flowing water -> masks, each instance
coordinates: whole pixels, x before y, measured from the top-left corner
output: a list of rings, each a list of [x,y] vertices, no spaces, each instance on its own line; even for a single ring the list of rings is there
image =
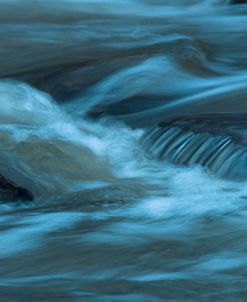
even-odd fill
[[[234,5],[222,0],[56,0],[0,0],[0,139],[0,174],[21,187],[28,189],[34,196],[34,202],[19,202],[1,201],[0,210],[0,302],[53,301],[113,302],[122,301],[154,302],[173,301],[247,301],[247,245],[246,241],[247,221],[247,192],[246,181],[237,181],[236,170],[246,175],[246,145],[237,145],[237,155],[228,158],[225,152],[224,126],[220,127],[221,139],[217,135],[218,129],[197,135],[201,148],[188,167],[179,166],[194,152],[188,144],[181,154],[178,142],[170,155],[176,164],[150,158],[140,142],[147,128],[176,115],[228,113],[237,115],[247,113],[247,4]],[[217,163],[211,171],[195,164],[207,161],[206,152],[217,155]],[[157,141],[154,148],[164,147],[164,141]],[[181,130],[172,127],[171,137]],[[183,139],[194,133],[184,131]],[[168,142],[162,152],[170,152]],[[245,127],[240,125],[242,135],[246,135]],[[230,176],[224,180],[218,176]]]

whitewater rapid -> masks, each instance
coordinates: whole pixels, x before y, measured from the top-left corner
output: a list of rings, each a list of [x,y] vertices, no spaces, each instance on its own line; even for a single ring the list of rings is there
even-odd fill
[[[246,137],[245,125],[247,81],[247,5],[231,5],[225,0],[176,0],[60,0],[56,1],[38,0],[1,0],[0,5],[0,174],[18,186],[29,190],[34,196],[33,202],[2,200],[0,207],[0,301],[21,302],[36,301],[97,302],[230,301],[246,301],[246,233],[247,197],[246,180],[238,181],[235,172],[246,172],[245,155],[245,144],[236,144],[237,151],[232,158],[227,156],[235,147],[224,152],[233,127],[241,139]],[[141,140],[151,126],[155,134],[162,134],[160,140],[153,141],[149,155]],[[214,123],[199,123],[198,129],[191,124],[191,116],[215,116],[221,127]],[[167,130],[157,128],[157,124],[166,125],[167,121],[182,115],[190,118],[187,126],[181,129],[181,119]],[[212,169],[204,169],[200,163],[207,167],[216,154],[220,155]],[[234,126],[228,118],[236,115]],[[181,166],[189,157],[188,166]]]

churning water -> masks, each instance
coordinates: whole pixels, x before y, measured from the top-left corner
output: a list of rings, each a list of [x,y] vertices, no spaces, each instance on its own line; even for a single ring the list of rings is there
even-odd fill
[[[247,111],[247,5],[234,5],[222,0],[36,0],[0,0],[0,139],[0,174],[21,187],[28,189],[34,196],[34,202],[0,202],[0,301],[21,302],[37,301],[100,302],[223,301],[247,301],[247,197],[246,176],[238,182],[236,175],[247,175],[246,142],[236,143],[231,132],[231,119],[224,123],[230,113],[235,115],[233,128],[245,139],[245,115]],[[221,114],[228,114],[220,117],[220,123],[202,125],[198,132],[185,127],[153,128],[162,139],[149,142],[152,153],[159,155],[162,148],[162,162],[147,155],[142,137],[147,128],[179,115]]]

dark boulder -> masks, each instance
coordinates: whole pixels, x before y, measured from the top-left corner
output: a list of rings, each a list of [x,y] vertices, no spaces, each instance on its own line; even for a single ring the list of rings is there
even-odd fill
[[[0,176],[0,200],[3,201],[11,202],[18,201],[32,201],[34,198],[31,192],[23,188],[19,187],[12,182],[8,179],[2,176]]]

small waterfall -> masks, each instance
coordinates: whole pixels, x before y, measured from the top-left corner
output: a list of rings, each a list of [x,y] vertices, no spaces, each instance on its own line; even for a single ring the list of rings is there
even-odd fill
[[[141,143],[147,152],[154,158],[171,161],[173,163],[181,165],[194,165],[198,164],[206,168],[217,176],[230,179],[243,180],[247,180],[247,115],[234,114],[216,114],[214,115],[202,115],[193,117],[180,117],[171,119],[159,124],[146,132],[141,139]]]

